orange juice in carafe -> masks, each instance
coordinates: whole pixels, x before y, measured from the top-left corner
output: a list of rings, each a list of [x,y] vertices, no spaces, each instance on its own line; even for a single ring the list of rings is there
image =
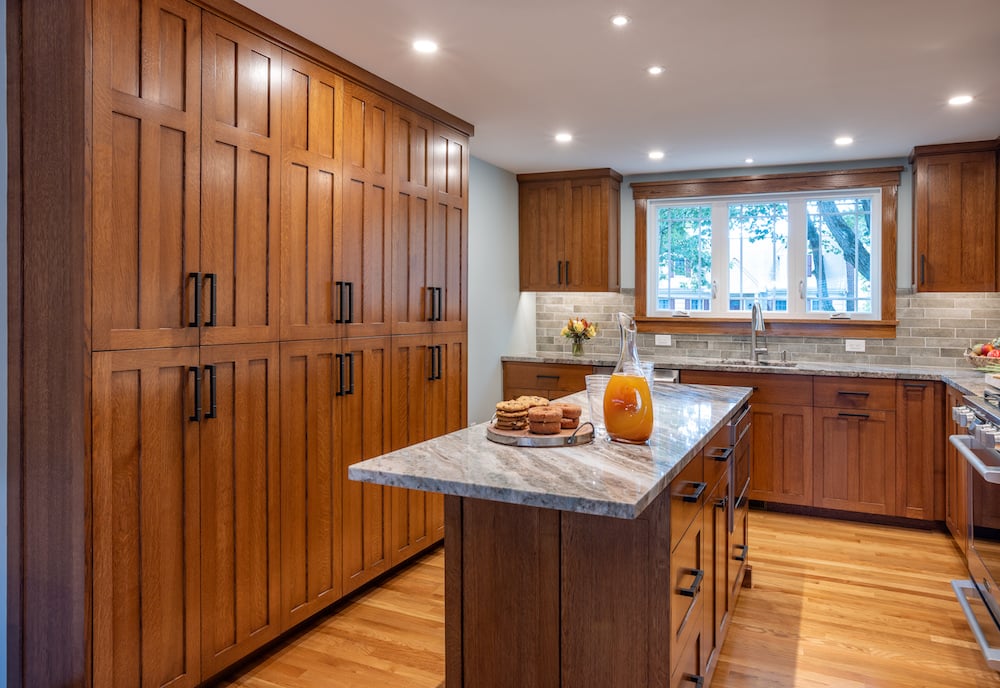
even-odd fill
[[[605,425],[609,436],[612,440],[630,443],[645,443],[652,434],[653,424],[653,410],[650,390],[647,381],[643,375],[634,375],[619,373],[611,376],[606,389],[604,400]]]
[[[653,409],[650,388],[641,368],[636,345],[636,326],[633,316],[620,312],[617,317],[621,336],[621,348],[619,360],[606,388],[603,405],[605,425],[609,438],[616,441],[632,443],[645,443],[652,434],[653,424]]]

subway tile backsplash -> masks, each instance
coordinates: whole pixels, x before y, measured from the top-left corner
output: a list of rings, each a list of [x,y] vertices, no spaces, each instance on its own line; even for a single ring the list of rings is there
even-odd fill
[[[983,293],[940,293],[898,294],[897,299],[897,315],[899,322],[896,339],[867,339],[865,353],[845,352],[844,339],[766,336],[769,357],[777,357],[785,350],[789,360],[865,364],[908,365],[959,368],[968,366],[962,355],[968,346],[1000,336],[1000,293]],[[612,315],[620,311],[634,313],[634,290],[624,290],[620,293],[536,293],[536,349],[538,355],[570,353],[571,342],[559,334],[568,319],[584,317],[599,324],[599,332],[596,338],[585,343],[586,356],[616,358],[619,350],[619,333]],[[655,347],[653,334],[639,334],[638,341],[641,356],[648,359],[675,359],[679,357],[714,358],[748,358],[749,334],[741,336],[673,334],[671,347]]]

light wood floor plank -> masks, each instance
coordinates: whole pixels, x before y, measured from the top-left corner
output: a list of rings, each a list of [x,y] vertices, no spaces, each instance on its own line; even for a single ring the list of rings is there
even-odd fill
[[[713,681],[714,688],[1000,688],[1000,676],[987,668],[950,588],[951,579],[965,577],[962,561],[946,534],[756,511],[750,514],[754,587],[742,592]],[[444,620],[443,549],[437,549],[383,584],[351,601],[348,605],[221,685],[249,688],[442,688],[444,672]]]

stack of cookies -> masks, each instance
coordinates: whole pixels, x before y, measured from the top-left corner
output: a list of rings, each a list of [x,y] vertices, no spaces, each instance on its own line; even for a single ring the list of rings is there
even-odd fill
[[[496,404],[496,417],[495,428],[503,430],[522,430],[527,427],[528,423],[527,417],[529,405],[525,402],[517,400],[510,400],[508,401],[502,401]]]
[[[562,411],[556,406],[545,405],[532,407],[528,411],[528,415],[529,433],[546,435],[559,434],[561,427]]]
[[[550,405],[561,410],[561,415],[560,425],[561,429],[574,429],[579,426],[580,418],[582,413],[582,409],[580,405],[567,402],[555,402]]]

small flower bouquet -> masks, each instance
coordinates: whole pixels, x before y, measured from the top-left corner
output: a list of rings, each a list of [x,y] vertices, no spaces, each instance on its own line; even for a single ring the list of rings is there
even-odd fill
[[[583,353],[583,342],[596,336],[598,329],[597,324],[589,322],[585,319],[570,319],[567,324],[561,331],[561,335],[572,340],[572,354],[580,357]]]

